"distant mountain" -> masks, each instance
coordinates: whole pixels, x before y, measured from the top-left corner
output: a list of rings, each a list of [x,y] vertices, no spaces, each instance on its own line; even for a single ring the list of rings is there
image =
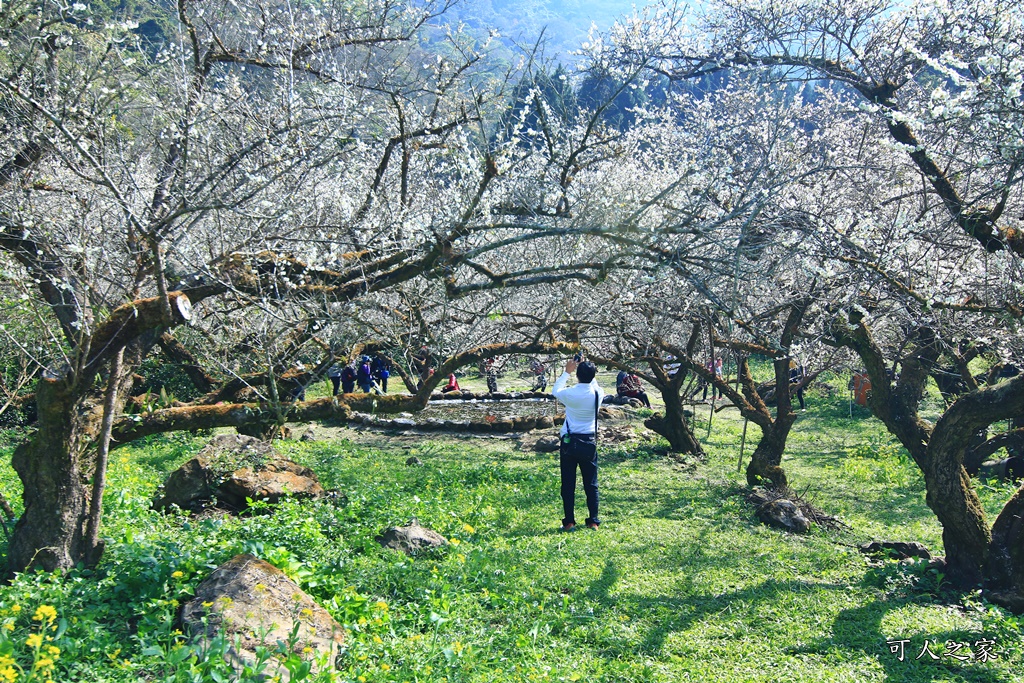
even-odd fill
[[[504,43],[510,46],[513,42],[522,45],[532,44],[543,31],[546,42],[545,55],[555,61],[572,62],[570,53],[579,49],[580,44],[585,41],[592,24],[606,30],[617,19],[632,12],[634,5],[639,8],[649,4],[648,0],[641,0],[635,3],[625,0],[465,0],[454,9],[452,16],[473,29],[481,30],[496,29]]]

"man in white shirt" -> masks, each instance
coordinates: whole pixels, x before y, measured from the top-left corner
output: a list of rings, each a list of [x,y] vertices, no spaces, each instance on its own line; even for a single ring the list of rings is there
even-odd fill
[[[566,408],[566,419],[561,429],[560,450],[561,491],[564,515],[561,528],[566,532],[575,529],[574,509],[577,465],[581,471],[589,515],[585,523],[588,528],[597,529],[599,525],[596,440],[597,412],[603,399],[603,392],[596,382],[596,366],[588,361],[577,364],[574,359],[566,362],[565,370],[555,382],[552,393]],[[577,384],[571,387],[566,386],[571,373],[576,373]]]

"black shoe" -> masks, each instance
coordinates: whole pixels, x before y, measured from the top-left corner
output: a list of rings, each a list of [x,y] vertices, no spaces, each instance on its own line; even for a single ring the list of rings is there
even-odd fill
[[[575,523],[563,523],[560,530],[563,532],[570,532],[574,531],[576,527]]]

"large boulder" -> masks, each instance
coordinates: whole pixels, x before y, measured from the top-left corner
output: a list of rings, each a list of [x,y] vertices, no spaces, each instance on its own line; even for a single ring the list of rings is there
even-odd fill
[[[197,511],[209,506],[215,501],[217,507],[237,511],[247,508],[247,499],[276,503],[285,496],[319,498],[326,494],[312,470],[279,456],[269,444],[256,438],[235,434],[218,435],[195,457],[170,475],[162,486],[153,502],[153,509],[163,510],[175,505],[184,510]]]
[[[230,474],[217,490],[216,494],[219,501],[231,509],[240,510],[247,506],[247,499],[276,503],[285,497],[310,498],[323,498],[325,493],[314,472],[308,468],[283,458],[277,458],[258,468],[242,468]]]
[[[398,550],[410,555],[427,550],[435,549],[448,544],[447,540],[435,531],[421,526],[416,518],[412,518],[408,526],[391,528],[375,538],[383,547]]]
[[[197,587],[194,598],[184,605],[180,613],[181,631],[206,641],[220,634],[231,644],[227,656],[235,667],[252,666],[258,659],[257,648],[265,647],[275,652],[294,653],[315,664],[323,660],[331,667],[345,638],[343,628],[318,604],[281,571],[263,560],[245,554],[238,555],[219,567]],[[280,676],[283,681],[289,680],[288,670],[272,661],[265,672],[268,676]]]

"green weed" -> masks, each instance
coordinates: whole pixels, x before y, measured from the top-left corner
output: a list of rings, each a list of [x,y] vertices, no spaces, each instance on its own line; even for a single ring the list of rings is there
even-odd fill
[[[77,569],[66,575],[24,574],[0,590],[0,622],[12,618],[10,655],[27,672],[36,661],[25,645],[37,607],[52,604],[56,614],[54,681],[200,681],[254,680],[261,666],[294,668],[294,680],[314,680],[301,661],[282,650],[265,650],[263,663],[240,673],[226,666],[224,639],[197,642],[176,631],[176,612],[213,568],[240,551],[258,555],[283,570],[345,626],[348,638],[333,672],[320,678],[359,683],[382,681],[780,681],[1010,681],[1023,664],[1019,617],[948,590],[941,575],[922,563],[870,565],[850,545],[875,538],[919,540],[939,551],[941,530],[927,507],[915,468],[873,419],[839,416],[823,397],[798,419],[783,463],[798,490],[851,527],[842,534],[787,535],[760,525],[744,501],[739,446],[743,423],[733,410],[714,414],[706,463],[681,465],[661,439],[601,451],[602,528],[559,534],[558,457],[521,451],[510,441],[388,437],[355,432],[314,443],[285,442],[278,446],[287,456],[312,467],[335,496],[331,500],[258,504],[257,514],[203,518],[152,512],[149,503],[161,479],[205,445],[205,436],[158,437],[113,453],[104,530],[108,551],[96,570]],[[998,660],[959,662],[937,647],[941,660],[897,660],[888,643],[905,638],[918,649],[925,640],[995,641]],[[448,547],[413,557],[379,547],[374,536],[413,517],[450,539]],[[979,490],[985,506],[997,510],[1012,489],[994,482]],[[744,457],[753,450],[760,433],[749,424]],[[18,484],[9,471],[0,473],[5,492]],[[704,440],[708,423],[697,420],[697,434]],[[423,466],[404,464],[414,454]]]

